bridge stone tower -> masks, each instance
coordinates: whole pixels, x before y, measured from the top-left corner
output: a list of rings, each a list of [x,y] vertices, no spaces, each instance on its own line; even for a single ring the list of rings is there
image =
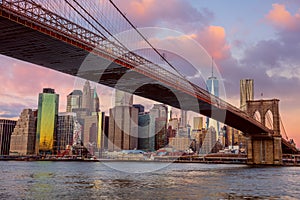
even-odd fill
[[[270,133],[263,134],[259,135],[251,135],[248,141],[248,145],[247,150],[248,160],[247,158],[249,164],[269,164],[282,165],[282,150],[281,141],[280,126],[279,103],[279,99],[272,99],[270,100],[263,100],[247,101],[246,111],[249,115],[255,118],[270,129]],[[267,124],[268,116],[272,124]]]

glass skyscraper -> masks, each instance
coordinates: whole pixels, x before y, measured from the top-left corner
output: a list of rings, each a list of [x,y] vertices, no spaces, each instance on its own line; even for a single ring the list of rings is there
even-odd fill
[[[213,71],[212,72],[211,78],[210,76],[206,82],[207,90],[207,91],[213,95],[217,97],[219,97],[219,82],[217,78],[217,77],[214,76]],[[219,122],[213,119],[207,118],[207,129],[211,128],[212,127],[215,129],[216,135],[217,140],[219,137]]]
[[[66,112],[73,112],[73,109],[78,109],[82,107],[82,98],[83,94],[81,90],[73,90],[67,97],[67,107]]]
[[[57,124],[56,141],[56,145],[58,153],[60,152],[60,153],[67,149],[66,147],[69,145],[70,147],[73,143],[73,136],[75,124],[77,120],[76,117],[76,113],[71,112],[68,112],[64,113],[59,113],[58,116]]]
[[[215,96],[219,97],[219,82],[217,78],[212,74],[212,76],[208,78],[207,82],[206,80],[207,89],[209,92]]]
[[[55,93],[54,89],[48,88],[44,88],[42,93],[39,94],[38,107],[37,131],[36,140],[36,153],[39,154],[49,154],[54,153],[55,149],[55,136],[56,126],[58,111],[59,99],[59,95]]]

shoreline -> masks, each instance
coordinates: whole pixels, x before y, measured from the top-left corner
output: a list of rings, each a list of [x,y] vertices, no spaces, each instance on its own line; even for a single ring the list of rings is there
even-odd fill
[[[189,163],[210,164],[224,164],[247,165],[247,159],[245,158],[226,158],[229,160],[220,160],[220,158],[215,158],[211,157],[208,159],[206,158],[205,160],[201,159],[193,160],[186,160],[178,159],[174,160],[166,159],[148,160],[132,159],[75,159],[52,159],[54,158],[45,159],[25,157],[21,157],[23,158],[0,158],[0,161],[11,161],[32,162],[64,162],[97,162],[101,163],[110,162],[130,162],[151,163]],[[287,162],[283,162],[283,165],[248,165],[251,166],[276,166],[291,167],[295,166],[300,167],[300,163]]]

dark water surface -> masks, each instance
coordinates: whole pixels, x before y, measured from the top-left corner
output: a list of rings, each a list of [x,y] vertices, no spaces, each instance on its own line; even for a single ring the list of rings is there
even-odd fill
[[[49,161],[33,162],[0,161],[0,198],[3,199],[300,199],[300,167],[251,167],[243,165],[183,164],[145,163],[130,162],[126,163],[117,162],[111,163],[60,162],[47,162]]]

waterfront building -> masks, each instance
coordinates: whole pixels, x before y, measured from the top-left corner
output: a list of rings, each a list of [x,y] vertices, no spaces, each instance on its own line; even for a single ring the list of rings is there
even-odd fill
[[[36,153],[39,154],[54,154],[56,149],[54,149],[55,143],[56,127],[57,123],[57,119],[59,100],[59,95],[55,93],[54,89],[48,88],[44,88],[42,93],[39,94],[38,107],[37,123],[36,146]]]
[[[229,126],[226,126],[226,132],[228,139],[227,138],[228,142],[228,146],[236,146],[245,147],[246,143],[246,138],[243,134],[243,133],[238,130],[233,128]]]
[[[167,118],[163,117],[160,117],[155,119],[155,150],[157,150],[166,147],[167,143],[168,145],[169,138],[167,136],[167,122],[166,124]]]
[[[153,141],[155,140],[154,136],[151,136],[150,133],[150,114],[148,113],[139,113],[138,118],[138,149],[146,151],[151,151],[153,150],[153,146],[151,146],[151,141]]]
[[[10,153],[8,154],[13,155],[31,155],[35,154],[36,131],[37,121],[37,110],[28,109],[24,109],[21,113],[13,132],[11,136]]]
[[[134,107],[133,106],[133,95],[119,90],[115,90],[115,106],[109,110],[109,122],[108,145],[108,151],[132,150],[138,148],[138,117],[139,109]]]
[[[106,119],[105,112],[98,112],[98,123],[97,127],[98,127],[97,135],[97,139],[95,151],[99,152],[96,154],[99,155],[101,158],[102,156],[102,152],[104,151],[105,147],[105,143],[107,143],[107,136],[109,136],[105,134],[106,125],[105,120]]]
[[[206,133],[207,135],[208,130],[204,128],[201,129],[203,130],[193,130],[191,134],[191,139],[195,140],[196,146],[196,151],[199,152],[203,144],[203,142],[205,139]]]
[[[73,112],[73,109],[78,109],[82,107],[82,96],[83,94],[81,90],[73,90],[67,97],[67,105],[66,112]]]
[[[108,145],[108,149],[109,151],[132,150],[138,148],[138,109],[131,106],[115,106],[115,107],[109,110],[110,115],[109,118],[109,124]]]
[[[80,136],[80,140],[82,143],[82,145],[93,151],[97,150],[100,146],[101,140],[101,136],[99,136],[101,127],[98,125],[101,123],[102,115],[100,111],[100,101],[97,93],[96,88],[92,89],[89,81],[86,81],[83,87],[82,93],[80,90],[75,90],[70,94],[68,95],[67,100],[68,98],[67,110],[76,113],[77,120],[81,127]]]
[[[4,119],[0,119],[0,155],[9,155],[10,147],[11,136],[16,124],[16,121],[12,120]]]
[[[138,109],[138,149],[148,151],[153,150],[153,148],[151,148],[151,141],[154,141],[155,139],[153,135],[151,139],[150,132],[150,114],[144,112],[145,110],[143,105],[139,104],[135,104],[132,106]]]
[[[193,129],[191,130],[202,130],[203,126],[203,117],[194,117],[193,120]]]
[[[246,105],[248,100],[249,101],[254,100],[254,80],[252,79],[243,79],[241,80],[240,81],[240,109],[244,111],[246,110]]]
[[[162,138],[166,138],[167,125],[168,113],[168,109],[166,105],[162,104],[154,104],[153,108],[151,109],[150,110],[150,125],[149,130],[150,128],[150,133],[149,138],[150,136],[150,142],[151,150],[154,150],[158,148],[159,147],[163,146],[162,140],[166,140]],[[164,144],[167,144],[167,140],[166,143]],[[156,120],[157,118],[158,120],[158,121]]]
[[[187,111],[185,110],[181,110],[180,126],[181,127],[186,128],[187,124]]]
[[[104,139],[103,143],[104,141],[104,147],[102,147],[106,150],[108,149],[109,131],[109,118],[110,118],[109,116],[105,116],[104,123]]]
[[[174,119],[170,119],[168,123],[169,124],[167,125],[172,127],[172,130],[175,130],[176,134],[178,133],[179,125],[179,120],[176,118],[172,118]]]
[[[62,152],[66,150],[67,146],[72,146],[73,144],[73,135],[76,121],[77,121],[76,117],[76,113],[71,112],[67,112],[65,113],[59,113],[58,116],[57,128],[56,137],[56,144],[57,150],[58,152]]]
[[[90,116],[86,116],[82,119],[84,119],[84,133],[83,142],[84,146],[88,148],[89,150],[94,151],[97,145],[98,137],[98,125],[99,121],[98,120],[98,116],[96,115],[92,115]]]
[[[211,152],[215,145],[217,141],[216,136],[216,131],[214,127],[210,127],[207,131],[205,135],[205,137],[202,143],[202,145],[199,152],[201,154],[206,154],[211,153]]]
[[[191,143],[193,141],[188,138],[178,137],[172,137],[174,138],[169,138],[169,146],[170,146],[179,151],[186,151],[190,149]]]

